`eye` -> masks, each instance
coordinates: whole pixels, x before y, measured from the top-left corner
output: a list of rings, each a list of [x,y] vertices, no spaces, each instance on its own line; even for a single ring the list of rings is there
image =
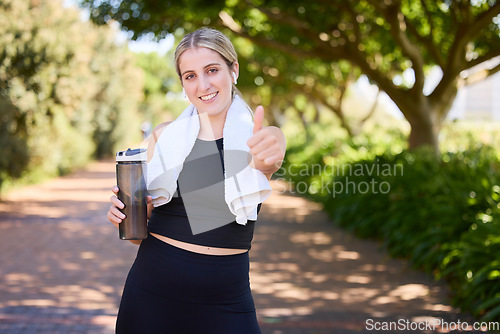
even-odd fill
[[[189,80],[193,78],[194,76],[194,74],[189,74],[185,76],[184,79],[185,80]]]
[[[208,69],[209,74],[210,73],[214,73],[218,72],[218,69],[216,68],[212,68]]]

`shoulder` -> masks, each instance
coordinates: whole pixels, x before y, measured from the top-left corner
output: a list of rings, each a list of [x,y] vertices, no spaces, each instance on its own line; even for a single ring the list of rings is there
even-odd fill
[[[152,158],[153,156],[156,143],[159,137],[168,124],[172,123],[170,122],[165,122],[155,127],[155,128],[152,132],[148,146],[147,151],[147,161],[149,162]]]

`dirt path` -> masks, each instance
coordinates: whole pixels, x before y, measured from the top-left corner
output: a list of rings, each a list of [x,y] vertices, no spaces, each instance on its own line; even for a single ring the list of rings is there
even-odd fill
[[[411,270],[405,262],[389,259],[376,243],[359,240],[332,225],[317,205],[303,199],[280,193],[281,184],[274,182],[275,192],[262,208],[251,252],[251,283],[262,329],[265,334],[291,334],[356,333],[392,322],[398,322],[412,326],[443,319],[452,325],[460,320],[472,324],[472,320],[449,306],[446,289],[424,274]],[[0,333],[112,333],[120,295],[127,272],[135,256],[136,246],[118,239],[117,230],[104,218],[109,206],[110,187],[114,184],[114,164],[110,162],[98,162],[90,165],[86,170],[39,185],[24,188],[12,193],[0,205]],[[435,333],[447,331],[435,330],[407,331],[413,333]]]

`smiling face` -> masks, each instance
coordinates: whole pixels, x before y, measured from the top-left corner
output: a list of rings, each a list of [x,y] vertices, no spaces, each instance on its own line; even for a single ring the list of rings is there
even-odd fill
[[[231,70],[224,59],[219,53],[207,48],[200,47],[191,48],[182,53],[179,59],[179,67],[182,83],[187,96],[191,103],[195,106],[199,113],[208,113],[209,118],[224,118],[232,101],[232,94],[233,72],[237,77],[238,69],[238,63],[234,62]]]

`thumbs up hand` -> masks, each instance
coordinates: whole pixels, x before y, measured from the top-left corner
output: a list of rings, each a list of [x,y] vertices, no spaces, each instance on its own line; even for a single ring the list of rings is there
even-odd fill
[[[250,152],[252,156],[252,160],[250,166],[263,172],[268,178],[281,167],[284,157],[286,149],[285,137],[282,131],[278,128],[273,126],[265,127],[263,126],[264,116],[264,109],[262,106],[258,106],[255,111],[254,118],[253,136],[247,141],[247,144],[250,148]]]

